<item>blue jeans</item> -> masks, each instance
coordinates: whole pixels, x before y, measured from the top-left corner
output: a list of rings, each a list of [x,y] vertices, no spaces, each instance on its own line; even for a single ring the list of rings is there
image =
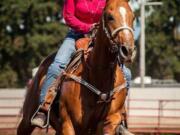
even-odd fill
[[[126,85],[127,89],[128,91],[130,87],[130,82],[132,78],[131,70],[124,65],[123,64],[122,69],[123,70],[127,83],[127,87]]]
[[[46,78],[42,86],[41,92],[40,95],[40,103],[42,103],[43,102],[48,89],[48,88],[57,77],[63,70],[69,62],[70,61],[73,54],[76,51],[75,46],[75,41],[83,37],[83,34],[77,33],[71,30],[67,33],[67,35],[64,40],[57,53],[53,62],[49,67],[46,76]]]
[[[40,103],[42,103],[43,102],[48,89],[48,88],[57,77],[63,70],[69,62],[70,61],[73,54],[76,51],[75,46],[75,41],[83,37],[83,35],[75,32],[73,31],[69,31],[64,41],[60,47],[57,53],[53,62],[49,67],[46,76],[46,78],[42,86],[41,92],[40,95]],[[124,65],[123,68],[122,68],[126,78],[127,82],[127,86],[129,89],[129,85],[131,78],[131,71],[127,68]]]

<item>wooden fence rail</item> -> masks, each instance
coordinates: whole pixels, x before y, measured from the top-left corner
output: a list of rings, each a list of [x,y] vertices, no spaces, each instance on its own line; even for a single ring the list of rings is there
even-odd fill
[[[143,90],[139,88],[132,88],[127,100],[128,117],[128,121],[129,129],[134,132],[137,133],[171,133],[180,134],[180,90],[179,88],[171,89],[171,90],[159,88],[153,89],[150,88]],[[1,131],[3,131],[8,130],[6,131],[16,130],[18,124],[21,118],[21,108],[24,100],[25,94],[25,89],[14,89],[12,90],[6,89],[4,90],[0,90],[0,135],[1,135]]]

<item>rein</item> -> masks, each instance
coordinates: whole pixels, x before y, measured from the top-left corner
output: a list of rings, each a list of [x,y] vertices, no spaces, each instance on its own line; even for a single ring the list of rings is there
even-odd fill
[[[100,90],[82,78],[75,75],[73,73],[78,67],[81,62],[80,63],[83,54],[83,50],[79,50],[78,49],[77,54],[74,60],[70,62],[71,63],[67,66],[66,70],[63,71],[61,75],[62,76],[70,78],[80,84],[81,84],[100,97],[100,101],[97,102],[100,103],[106,102],[105,103],[111,102],[112,98],[113,100],[113,95],[118,92],[123,91],[121,90],[127,87],[127,82],[125,76],[124,77],[125,82],[119,85],[113,89],[109,91],[107,92],[109,93],[104,93]],[[68,73],[69,68],[70,69],[72,69],[71,72]],[[58,84],[59,84],[57,80],[57,84],[56,82],[55,85]],[[123,75],[124,75],[123,71],[121,70]],[[55,87],[57,87],[56,85]],[[120,67],[121,69],[121,66]]]
[[[100,97],[101,101],[97,101],[100,103],[105,102],[110,102],[112,100],[112,96],[116,93],[121,91],[122,90],[127,87],[127,84],[125,80],[125,83],[119,85],[115,88],[109,91],[111,92],[107,93],[104,93],[102,92],[98,89],[83,79],[82,78],[72,74],[66,73],[64,70],[63,75],[68,77],[81,84],[88,88],[88,89]]]

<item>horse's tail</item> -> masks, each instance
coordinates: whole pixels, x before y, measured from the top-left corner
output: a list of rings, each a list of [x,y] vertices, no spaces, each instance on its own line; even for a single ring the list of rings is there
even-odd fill
[[[28,121],[30,120],[33,114],[37,108],[39,104],[40,87],[42,82],[43,77],[45,76],[49,66],[52,62],[53,61],[56,54],[56,52],[55,52],[51,54],[42,61],[35,76],[36,77],[33,77],[32,81],[28,88],[27,89],[25,99],[23,106],[23,117]]]

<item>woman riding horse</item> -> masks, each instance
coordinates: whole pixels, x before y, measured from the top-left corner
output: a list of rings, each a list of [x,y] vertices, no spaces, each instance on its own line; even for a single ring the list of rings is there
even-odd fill
[[[97,31],[93,50],[86,61],[83,61],[73,73],[65,73],[65,78],[61,86],[60,107],[61,129],[61,135],[73,135],[77,134],[82,135],[88,134],[105,135],[114,135],[117,128],[122,119],[121,113],[125,100],[127,92],[126,85],[126,80],[122,69],[120,65],[125,61],[132,61],[135,46],[134,45],[133,25],[134,15],[126,0],[108,0],[102,17],[98,31]]]
[[[69,62],[73,53],[75,53],[76,49],[75,48],[75,41],[80,38],[81,38],[87,33],[93,29],[96,23],[98,23],[106,2],[105,0],[100,0],[102,1],[96,0],[91,1],[83,0],[85,1],[77,0],[79,1],[71,0],[66,0],[64,5],[63,12],[64,17],[67,24],[71,29],[68,34],[63,43],[59,49],[57,53],[53,63],[50,66],[47,73],[46,78],[42,86],[40,97],[40,104],[43,105],[44,99],[46,94],[49,87],[55,79],[59,75]],[[46,119],[46,115],[42,112],[39,112],[35,118],[33,119],[32,124],[35,125],[42,127],[44,124]],[[130,80],[131,76],[130,71],[125,67],[123,67],[125,75],[127,76],[128,80]]]
[[[134,49],[134,43],[132,27],[133,19],[133,14],[126,0],[119,1],[115,0],[108,0],[107,3],[100,26],[96,36],[95,42],[95,46],[86,64],[82,63],[74,73],[76,76],[80,76],[87,80],[91,84],[99,89],[104,94],[115,87],[119,85],[122,86],[116,88],[122,88],[119,93],[114,92],[109,99],[107,107],[104,106],[104,101],[102,102],[103,104],[97,104],[97,100],[99,100],[95,94],[90,92],[85,88],[75,81],[69,81],[69,77],[65,78],[61,88],[60,108],[60,116],[62,120],[61,128],[62,132],[61,133],[65,135],[74,134],[75,132],[83,134],[86,132],[85,129],[104,129],[101,131],[97,131],[97,133],[114,133],[115,129],[117,125],[121,120],[120,112],[124,103],[126,95],[126,90],[124,85],[120,85],[121,83],[124,84],[126,80],[123,73],[124,65],[120,69],[117,63],[121,64],[125,61],[131,61],[131,57]],[[105,1],[96,1],[98,5],[95,4],[95,0],[89,3],[85,0],[83,4],[81,0],[75,2],[74,0],[66,0],[64,8],[64,16],[67,23],[72,28],[68,34],[62,45],[57,53],[54,61],[49,68],[46,78],[42,87],[41,94],[42,95],[58,75],[62,70],[58,68],[64,68],[69,61],[72,53],[75,51],[75,40],[82,36],[89,31],[94,25],[94,23],[98,22],[105,4]],[[116,123],[116,125],[110,125],[114,127],[109,130],[108,126],[101,128],[93,128],[96,127],[102,127],[102,124],[108,125],[110,124],[102,122],[106,119],[115,121],[111,123]],[[100,123],[95,123],[96,126],[93,127],[89,126],[90,118],[94,115],[97,122],[100,121]],[[45,115],[42,111],[37,118],[44,119]],[[96,116],[95,117],[95,112],[99,112],[99,110],[102,114],[102,116]],[[39,99],[43,102],[45,94]],[[79,19],[85,19],[83,24]],[[94,9],[94,12],[90,11],[90,7]],[[84,3],[87,7],[81,7]],[[70,107],[73,103],[75,107]],[[93,8],[93,5],[99,7]],[[90,15],[95,18],[93,19],[89,16]],[[94,109],[90,109],[91,107],[95,107]],[[110,114],[114,114],[112,116],[112,120]],[[99,105],[104,107],[102,109]],[[43,120],[41,124],[44,125]],[[86,13],[89,13],[88,17]],[[85,22],[89,24],[85,25]],[[79,129],[75,128],[79,126]],[[70,97],[73,95],[75,97]],[[84,14],[84,16],[80,15]]]

